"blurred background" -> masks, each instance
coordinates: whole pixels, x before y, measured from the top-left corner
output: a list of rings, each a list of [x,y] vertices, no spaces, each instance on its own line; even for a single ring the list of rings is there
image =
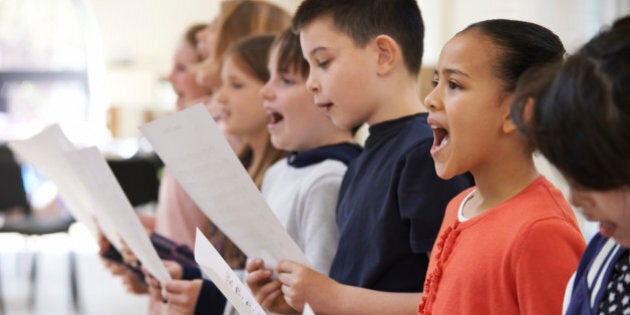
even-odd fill
[[[195,22],[209,22],[219,11],[219,0],[0,0],[0,145],[11,140],[28,138],[52,123],[58,123],[72,142],[79,146],[97,145],[112,162],[150,154],[151,150],[141,138],[138,125],[175,111],[176,96],[166,78],[172,65],[172,52],[186,27]],[[144,313],[146,309],[145,297],[128,295],[119,282],[104,270],[96,254],[97,246],[85,230],[64,216],[63,203],[57,199],[55,187],[25,163],[19,169],[19,185],[24,188],[24,198],[18,202],[35,214],[48,213],[63,219],[40,230],[7,230],[2,228],[8,212],[0,202],[0,314],[81,314]],[[418,0],[425,23],[425,54],[421,76],[421,95],[428,93],[434,65],[443,44],[458,31],[473,22],[491,18],[521,19],[544,25],[559,35],[570,53],[616,18],[630,13],[630,0]],[[148,196],[130,195],[139,211],[150,211],[155,197],[150,192]],[[562,188],[566,186],[544,160],[538,159],[541,170]],[[292,13],[299,4],[299,0],[273,0]],[[16,197],[11,184],[2,179],[0,196]],[[595,232],[590,224],[582,222],[583,232],[588,239]],[[148,187],[157,189],[156,182]]]

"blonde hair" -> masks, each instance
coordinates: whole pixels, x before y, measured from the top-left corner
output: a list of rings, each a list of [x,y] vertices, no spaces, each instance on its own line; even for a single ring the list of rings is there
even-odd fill
[[[198,70],[198,79],[200,83],[214,88],[216,84],[212,80],[217,77],[221,70],[221,58],[230,45],[247,36],[269,33],[278,33],[289,27],[291,23],[291,17],[285,10],[274,4],[265,1],[245,0],[226,0],[221,3],[221,10],[216,23],[216,31],[217,35],[215,45],[213,52],[200,66]]]

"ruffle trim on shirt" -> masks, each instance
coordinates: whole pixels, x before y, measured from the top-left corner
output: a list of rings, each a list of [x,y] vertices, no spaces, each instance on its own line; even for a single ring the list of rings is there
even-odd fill
[[[427,277],[425,281],[424,288],[421,301],[418,308],[418,314],[425,315],[430,315],[433,304],[436,298],[440,281],[443,274],[444,265],[450,256],[452,252],[455,242],[462,230],[458,230],[459,221],[455,220],[453,225],[445,229],[438,239],[436,246],[436,252],[434,259],[436,260],[435,267],[431,273]]]

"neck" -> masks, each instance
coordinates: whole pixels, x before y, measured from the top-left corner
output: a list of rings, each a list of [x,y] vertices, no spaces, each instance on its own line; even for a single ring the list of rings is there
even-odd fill
[[[379,100],[378,108],[373,115],[369,118],[367,122],[369,126],[386,121],[395,119],[427,111],[420,99],[417,80],[405,74],[400,78],[397,79],[393,77],[378,89],[389,92],[384,94],[384,97]]]
[[[474,196],[467,203],[464,209],[464,215],[469,218],[479,215],[513,197],[534,181],[539,175],[534,164],[531,154],[525,154],[521,151],[513,148],[512,152],[518,151],[512,154],[497,154],[497,159],[478,168],[471,171],[475,179],[476,189]]]

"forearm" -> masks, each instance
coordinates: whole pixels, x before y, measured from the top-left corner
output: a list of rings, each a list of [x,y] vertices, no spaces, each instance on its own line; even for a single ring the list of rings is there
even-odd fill
[[[312,305],[316,313],[320,315],[334,314],[353,315],[388,314],[393,315],[402,314],[417,315],[417,308],[420,301],[421,293],[400,293],[386,292],[373,290],[351,286],[338,284],[334,291],[329,295],[331,298],[328,302],[324,301],[320,301],[319,305]]]

